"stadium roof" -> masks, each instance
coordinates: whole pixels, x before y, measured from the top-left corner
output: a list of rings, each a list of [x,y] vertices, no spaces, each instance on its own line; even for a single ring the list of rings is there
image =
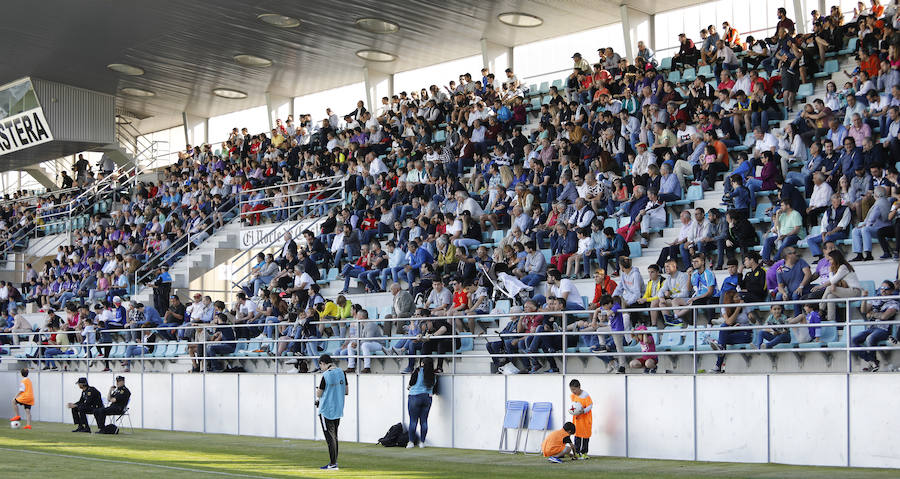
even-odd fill
[[[207,118],[265,103],[265,93],[288,97],[298,96],[362,81],[362,66],[390,73],[404,71],[481,53],[481,39],[511,47],[620,21],[620,2],[605,0],[510,0],[488,1],[462,0],[363,0],[327,1],[215,0],[175,1],[43,0],[39,2],[7,2],[0,24],[5,54],[0,57],[0,84],[30,75],[118,96],[117,108],[139,118],[153,117],[161,127],[179,124],[181,112]],[[632,0],[621,2],[649,15],[704,0]],[[499,22],[498,15],[505,12],[522,12],[539,17],[544,24],[533,28],[515,28]],[[400,27],[395,34],[370,33],[358,27],[355,21],[368,17],[390,20]],[[284,29],[261,22],[259,15],[276,14],[299,19],[299,26]],[[365,48],[397,54],[393,62],[367,62],[356,55]],[[242,53],[273,61],[270,67],[242,66],[233,57]],[[246,100],[230,100],[216,97],[211,90],[222,87],[247,92]],[[109,64],[125,64],[143,69],[143,74],[134,77],[107,69]],[[153,97],[138,97],[122,94],[124,87],[153,91]]]

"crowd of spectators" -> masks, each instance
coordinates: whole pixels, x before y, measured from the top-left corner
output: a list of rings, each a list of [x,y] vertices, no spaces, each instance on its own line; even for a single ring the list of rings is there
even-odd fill
[[[512,70],[460,75],[457,82],[383,98],[375,112],[362,104],[341,118],[328,109],[326,118],[315,125],[308,114],[278,122],[269,133],[253,135],[236,127],[217,151],[208,145],[186,148],[158,183],[138,185],[105,215],[96,215],[52,261],[26,281],[22,295],[47,307],[65,308],[74,299],[98,299],[115,309],[114,299],[131,291],[134,270],[173,264],[158,253],[179,250],[189,239],[197,244],[236,214],[248,224],[283,220],[338,176],[346,187],[340,207],[313,209],[324,221],[295,238],[287,233],[278,254],[260,254],[234,306],[202,299],[188,306],[205,308],[194,313],[162,286],[168,273],[160,269],[153,317],[169,327],[198,321],[216,323],[205,337],[226,343],[207,347],[206,355],[233,353],[233,338],[285,339],[274,350],[315,356],[326,337],[340,342],[339,356],[379,351],[427,354],[452,350],[454,340],[437,337],[449,331],[481,333],[478,321],[446,320],[445,315],[491,313],[498,298],[508,298],[528,312],[510,327],[511,339],[490,346],[498,358],[517,352],[559,352],[561,338],[532,334],[567,329],[586,333],[583,340],[593,351],[622,352],[624,336],[603,331],[627,331],[640,323],[660,327],[694,321],[691,311],[678,306],[722,303],[722,313],[699,314],[696,322],[735,326],[772,321],[739,304],[765,300],[851,297],[865,293],[851,263],[871,260],[874,239],[882,244],[882,259],[898,258],[900,183],[895,162],[900,156],[900,20],[895,3],[886,9],[876,1],[847,23],[835,6],[829,16],[812,15],[812,33],[800,35],[782,7],[772,37],[743,39],[729,22],[701,30],[699,47],[684,33],[670,65],[640,41],[634,63],[605,46],[598,49],[595,62],[575,52],[572,73],[544,96],[522,83]],[[804,103],[799,91],[848,43],[857,65],[842,88],[828,82],[825,95]],[[366,292],[392,292],[392,317],[416,319],[400,324],[368,322],[357,328],[333,321],[369,317],[369,310],[346,299],[354,281]],[[671,222],[679,229],[645,272],[632,266],[631,257]],[[720,180],[724,194],[720,208],[691,208],[691,191],[713,191]],[[824,312],[795,310],[788,322],[835,320],[838,310],[831,302]],[[723,329],[713,347],[751,342],[749,331]],[[322,296],[318,280],[343,279],[342,293],[333,301]],[[597,294],[585,301],[572,280],[594,276]],[[663,313],[622,315],[617,309],[645,306],[672,307]],[[585,310],[585,319],[565,324],[551,312]],[[346,339],[412,334],[416,339],[397,342]],[[855,255],[848,263],[838,246],[849,238]],[[761,216],[771,218],[771,228],[759,235],[755,230]],[[161,332],[162,338],[188,339],[191,331]],[[784,330],[775,327],[765,341],[784,340]],[[817,261],[809,265],[798,252],[806,246]],[[712,270],[725,268],[729,276],[720,284]],[[757,199],[770,195],[772,204],[757,209]],[[625,364],[613,358],[609,368],[623,371]],[[818,328],[810,327],[808,340],[815,341]],[[533,372],[541,369],[537,358],[528,365]],[[651,351],[644,333],[636,340]]]

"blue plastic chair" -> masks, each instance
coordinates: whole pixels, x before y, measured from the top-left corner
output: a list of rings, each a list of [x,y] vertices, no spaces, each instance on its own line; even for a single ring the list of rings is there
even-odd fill
[[[513,400],[506,403],[504,418],[502,426],[498,452],[514,454],[518,452],[519,443],[522,430],[525,425],[526,413],[530,404],[526,401],[517,401]],[[504,449],[504,444],[507,438],[507,434],[510,429],[516,430],[516,437],[515,444],[513,449]]]
[[[659,69],[664,71],[665,70],[670,70],[672,67],[672,57],[667,57],[662,59],[659,65]]]
[[[523,446],[523,450],[524,454],[541,454],[540,444],[542,444],[547,432],[550,428],[552,413],[552,402],[535,402],[532,406],[527,428],[525,440]],[[527,448],[529,435],[531,430],[542,431],[541,441],[537,452],[529,452]]]

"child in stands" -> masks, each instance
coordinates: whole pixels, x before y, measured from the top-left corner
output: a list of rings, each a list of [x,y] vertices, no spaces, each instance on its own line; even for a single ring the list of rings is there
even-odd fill
[[[638,325],[631,336],[639,343],[642,352],[648,353],[652,353],[656,351],[655,341],[652,335],[647,332],[647,328],[643,325]],[[658,361],[658,356],[650,354],[635,358],[630,361],[630,367],[635,368],[643,368],[645,373],[656,373]]]

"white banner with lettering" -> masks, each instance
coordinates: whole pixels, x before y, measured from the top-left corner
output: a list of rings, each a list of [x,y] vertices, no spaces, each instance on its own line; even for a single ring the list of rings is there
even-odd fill
[[[19,151],[48,142],[53,140],[48,124],[41,108],[39,107],[0,120],[0,156]]]

